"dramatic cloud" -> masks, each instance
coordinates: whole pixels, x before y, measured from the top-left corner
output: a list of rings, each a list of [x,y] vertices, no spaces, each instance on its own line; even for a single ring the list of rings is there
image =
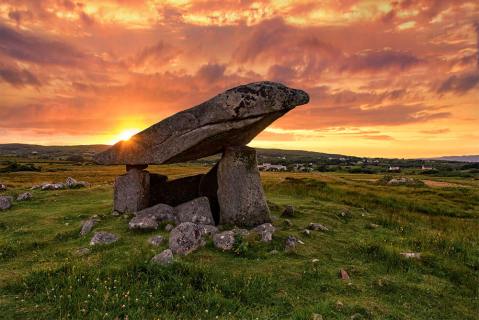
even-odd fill
[[[337,153],[428,156],[452,152],[472,153],[477,146],[475,139],[479,85],[479,3],[475,1],[430,0],[326,1],[233,1],[203,0],[165,1],[103,0],[82,2],[70,0],[4,0],[0,5],[0,128],[0,142],[30,141],[40,143],[110,143],[125,129],[141,129],[185,108],[198,104],[228,88],[253,81],[273,80],[306,90],[312,98],[308,105],[299,107],[277,121],[254,141],[264,147],[299,148]]]

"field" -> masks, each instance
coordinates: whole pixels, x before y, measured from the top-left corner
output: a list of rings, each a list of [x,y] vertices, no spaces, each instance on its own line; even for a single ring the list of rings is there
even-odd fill
[[[10,188],[2,194],[15,195],[38,183],[64,180],[69,176],[92,183],[91,188],[59,191],[33,191],[33,200],[15,203],[11,210],[0,212],[0,314],[3,319],[312,319],[314,313],[327,319],[479,319],[479,180],[472,178],[454,178],[428,177],[425,186],[384,186],[374,183],[382,175],[335,173],[262,173],[262,178],[277,229],[271,244],[264,244],[252,238],[243,239],[235,252],[220,253],[210,242],[203,248],[166,267],[151,264],[149,260],[168,246],[153,247],[146,242],[149,236],[156,234],[168,235],[161,227],[159,232],[141,233],[129,231],[125,217],[112,216],[112,184],[114,177],[125,170],[119,166],[76,165],[62,161],[35,163],[43,168],[41,172],[0,173],[0,181]],[[117,243],[92,249],[90,255],[76,256],[76,249],[88,246],[91,235],[79,236],[81,221],[96,214],[101,219],[94,231],[105,230],[118,234],[121,239]],[[150,166],[149,171],[165,174],[172,178],[208,171],[208,166],[188,165]],[[304,240],[294,253],[284,253],[284,241],[289,234]],[[300,232],[311,222],[318,222],[330,227],[330,232],[315,231],[309,238]],[[297,211],[289,226],[280,216],[285,205],[293,205]],[[421,252],[421,259],[412,259],[401,256],[401,252]],[[350,281],[339,278],[339,269],[344,269],[350,274]]]

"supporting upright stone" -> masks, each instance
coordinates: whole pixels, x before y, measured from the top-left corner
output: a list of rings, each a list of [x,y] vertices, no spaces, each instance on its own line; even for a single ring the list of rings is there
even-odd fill
[[[150,176],[148,172],[137,168],[130,168],[126,174],[119,176],[115,179],[114,190],[114,210],[122,213],[129,212],[135,212],[147,208],[149,205],[150,183]]]
[[[255,149],[244,146],[226,147],[220,162],[219,160],[217,175],[218,187],[217,193],[220,209],[220,224],[233,224],[247,227],[256,226],[271,221],[265,195],[262,186],[257,164],[256,153]]]

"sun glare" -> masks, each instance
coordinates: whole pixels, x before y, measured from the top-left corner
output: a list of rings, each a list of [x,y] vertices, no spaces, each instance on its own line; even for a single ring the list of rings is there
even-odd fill
[[[141,131],[138,129],[125,129],[118,134],[117,138],[112,141],[113,144],[118,142],[121,141],[127,141],[134,135]]]

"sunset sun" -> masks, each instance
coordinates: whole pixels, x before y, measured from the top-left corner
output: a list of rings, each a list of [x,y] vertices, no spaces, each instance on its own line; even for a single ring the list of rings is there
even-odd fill
[[[126,129],[120,132],[112,142],[112,144],[116,143],[120,141],[127,141],[134,135],[139,132],[140,132],[140,130],[135,128],[136,129]]]

